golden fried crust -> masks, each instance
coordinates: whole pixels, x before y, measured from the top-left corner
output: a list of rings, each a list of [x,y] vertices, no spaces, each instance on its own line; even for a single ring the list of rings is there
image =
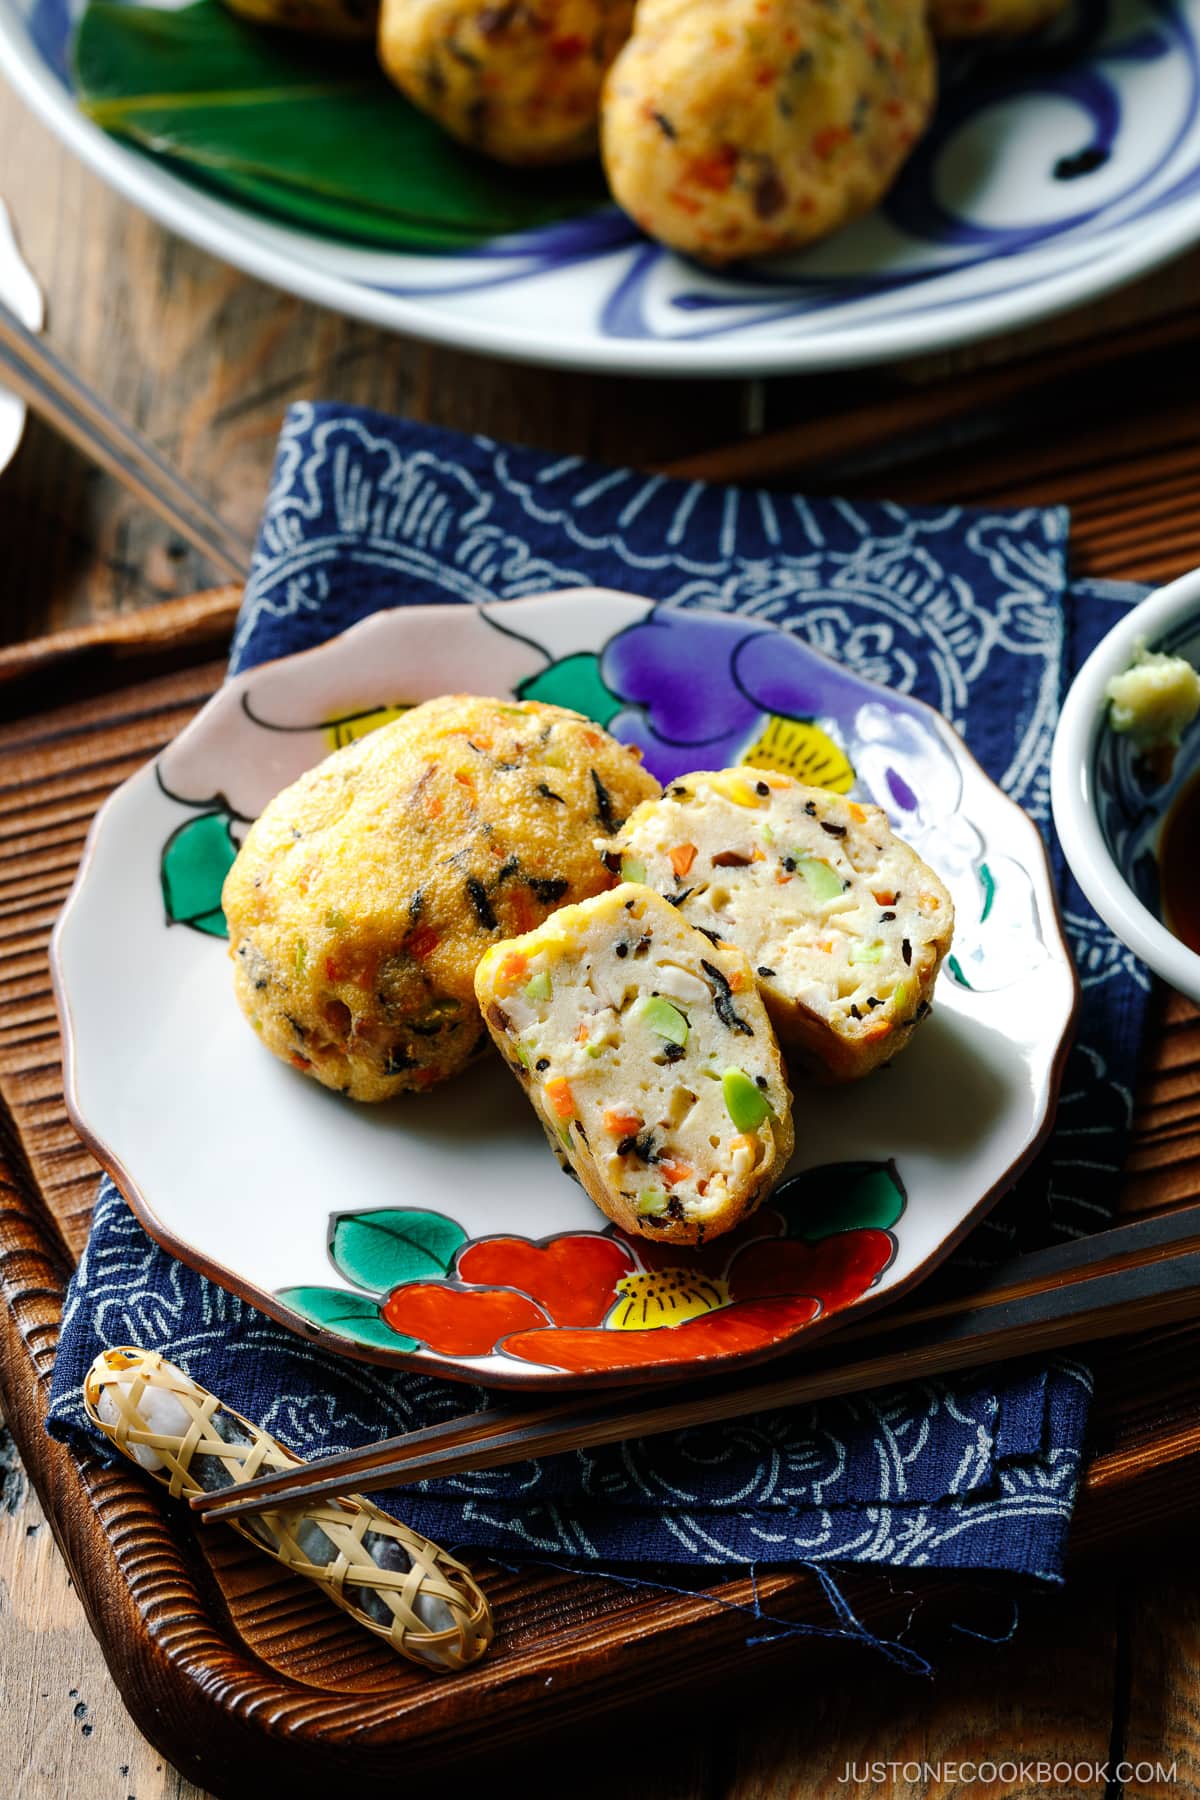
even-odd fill
[[[1030,32],[1044,25],[1065,10],[1067,0],[930,0],[929,23],[934,36],[939,39],[970,39],[987,36],[1010,37]]]
[[[501,161],[519,165],[564,162],[594,153],[601,86],[605,71],[631,30],[635,0],[530,0],[526,3],[472,4],[465,0],[382,0],[378,44],[380,60],[386,73],[411,101],[435,118],[451,135]]]
[[[484,1034],[473,994],[473,970],[490,943],[534,927],[561,903],[587,898],[612,884],[592,842],[605,819],[617,821],[659,788],[632,753],[580,715],[547,705],[453,696],[425,703],[398,720],[327,758],[272,801],[247,836],[222,893],[239,1004],[270,1050],[325,1084],[367,1101],[428,1087],[458,1071],[479,1046]]]
[[[929,119],[935,96],[936,68],[922,0],[641,0],[632,37],[611,68],[602,98],[601,151],[617,203],[651,236],[713,264],[793,250],[821,238],[879,202]]]
[[[229,10],[253,22],[314,35],[366,41],[373,38],[377,29],[378,0],[223,0]]]

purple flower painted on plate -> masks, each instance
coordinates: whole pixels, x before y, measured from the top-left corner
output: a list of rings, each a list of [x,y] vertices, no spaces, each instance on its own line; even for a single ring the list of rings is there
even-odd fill
[[[666,746],[711,748],[720,766],[736,760],[735,750],[752,732],[762,709],[738,687],[732,676],[733,651],[747,636],[744,624],[661,610],[610,640],[602,656],[602,675],[606,686],[627,704],[609,727],[624,741],[638,743],[652,772],[662,781],[679,772],[679,759]]]
[[[624,704],[608,726],[618,738],[640,746],[647,766],[662,782],[699,767],[722,768],[743,761],[777,768],[811,784],[846,793],[855,782],[849,751],[856,716],[873,691],[860,679],[772,628],[695,610],[660,608],[645,620],[611,639],[600,663],[604,683]],[[894,694],[890,703],[907,712],[910,704]]]

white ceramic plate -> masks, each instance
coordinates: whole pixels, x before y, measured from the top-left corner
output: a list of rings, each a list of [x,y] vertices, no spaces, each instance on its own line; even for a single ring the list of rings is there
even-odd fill
[[[945,722],[925,705],[866,682],[771,625],[602,591],[575,591],[485,607],[408,608],[379,614],[322,647],[250,671],[229,682],[160,758],[126,783],[98,814],[75,888],[57,928],[53,958],[67,1049],[67,1100],[73,1119],[152,1233],[182,1258],[289,1324],[357,1355],[517,1386],[678,1374],[726,1360],[765,1357],[853,1309],[894,1297],[931,1268],[1021,1169],[1048,1129],[1077,995],[1040,837],[1031,820],[986,777]],[[896,1064],[859,1085],[796,1094],[797,1156],[771,1201],[734,1233],[695,1253],[622,1237],[559,1169],[518,1086],[497,1058],[433,1093],[356,1107],[272,1058],[249,1030],[232,997],[219,888],[244,826],[281,787],[336,746],[425,697],[469,690],[572,702],[642,750],[659,779],[736,761],[751,746],[787,741],[790,771],[836,747],[853,768],[853,792],[882,804],[953,890],[959,923],[934,1012]]]
[[[1077,10],[1036,41],[947,56],[938,120],[882,209],[805,256],[716,276],[648,242],[614,210],[495,242],[464,256],[383,253],[280,224],[246,207],[221,201],[104,134],[78,112],[71,92],[67,53],[74,0],[0,0],[0,61],[16,88],[73,150],[125,195],[170,228],[253,275],[337,310],[407,333],[494,354],[574,367],[653,373],[747,374],[849,366],[939,349],[1027,323],[1097,296],[1190,246],[1200,235],[1200,0],[1076,0]]]

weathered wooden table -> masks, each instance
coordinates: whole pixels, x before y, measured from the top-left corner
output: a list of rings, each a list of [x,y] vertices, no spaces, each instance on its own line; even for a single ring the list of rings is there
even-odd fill
[[[1067,500],[1075,509],[1077,564],[1093,573],[1165,579],[1200,560],[1200,443],[1195,395],[1197,330],[1190,317],[1200,260],[1181,263],[1083,315],[954,359],[972,403],[965,411],[929,382],[949,365],[770,384],[625,382],[517,368],[394,339],[273,293],[170,237],[105,190],[0,89],[0,188],[46,295],[54,343],[248,533],[254,525],[284,404],[311,395],[367,402],[439,423],[622,461],[675,461],[733,441],[751,428],[805,427],[780,441],[779,473],[802,469],[855,491],[998,502]],[[525,1793],[570,1789],[581,1800],[634,1792],[662,1800],[763,1800],[845,1792],[846,1765],[891,1764],[872,1784],[892,1795],[1200,1793],[1200,1579],[1186,1543],[1024,1605],[1020,1633],[1009,1647],[962,1639],[962,1650],[934,1685],[863,1663],[835,1686],[771,1686],[733,1718],[706,1704],[662,1720],[652,1739],[629,1740],[605,1770],[530,1770]],[[12,1457],[0,1468],[0,1716],[5,1720],[3,1791],[31,1800],[196,1794],[141,1737],[122,1709],[35,1499]],[[34,420],[15,464],[0,482],[0,645],[107,618],[210,585],[213,571]],[[1133,1173],[1195,1192],[1196,1158],[1174,1147],[1196,1130],[1197,1073],[1188,1049],[1174,1089],[1156,1097],[1164,1122]],[[965,1761],[1024,1763],[1016,1776],[969,1782],[921,1766]],[[1129,362],[1095,352],[1103,333],[1128,345]],[[1117,1760],[1163,1767],[1117,1780]],[[1057,403],[1056,383],[1074,374],[1070,412]],[[886,452],[872,451],[871,434],[895,424]]]

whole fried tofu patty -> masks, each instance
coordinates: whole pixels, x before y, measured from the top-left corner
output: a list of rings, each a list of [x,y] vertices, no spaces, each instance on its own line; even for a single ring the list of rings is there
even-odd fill
[[[623,878],[645,881],[669,898],[684,918],[735,943],[748,957],[781,1041],[808,1071],[839,1080],[855,1079],[896,1054],[928,1012],[938,970],[951,942],[954,905],[940,878],[893,832],[883,810],[800,784],[784,774],[741,768],[690,774],[671,784],[663,796],[636,808],[606,850]]]
[[[626,1230],[673,1242],[695,1245],[732,1228],[768,1194],[794,1147],[790,1096],[775,1036],[745,958],[729,945],[717,945],[683,921],[675,908],[643,885],[625,885],[561,911],[533,932],[489,949],[475,973],[476,996],[493,1037],[524,1087],[549,1137],[600,1209]]]
[[[592,844],[598,830],[610,831],[639,803],[660,790],[633,754],[579,714],[544,704],[452,696],[423,703],[398,720],[328,757],[273,800],[249,832],[222,892],[239,1004],[270,1050],[317,1080],[361,1100],[380,1100],[409,1089],[424,1089],[460,1070],[484,1037],[472,987],[476,964],[490,944],[535,926],[559,905],[595,894],[613,881]]]
[[[604,73],[631,30],[635,0],[527,0],[518,4],[473,4],[466,0],[382,0],[378,46],[383,69],[408,98],[459,140],[503,162],[519,165],[565,162],[595,153],[600,96]]]
[[[640,0],[631,38],[610,69],[602,98],[600,147],[616,202],[651,236],[713,264],[794,250],[822,237],[878,203],[929,120],[935,96],[936,66],[922,0]]]

